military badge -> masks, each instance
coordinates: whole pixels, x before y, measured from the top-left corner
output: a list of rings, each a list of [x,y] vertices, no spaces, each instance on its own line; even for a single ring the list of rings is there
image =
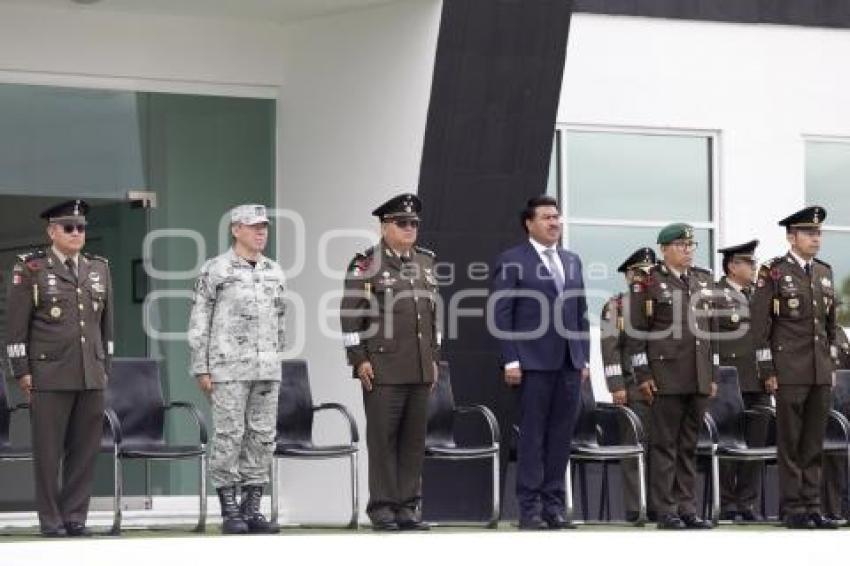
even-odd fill
[[[59,318],[61,315],[61,309],[55,306],[50,309],[50,314],[52,318]]]
[[[788,307],[791,309],[797,309],[800,305],[799,299],[795,298],[792,298],[788,299]]]
[[[821,281],[822,286],[828,288],[832,286],[831,282],[827,277],[823,277]]]
[[[738,313],[732,313],[732,314],[730,317],[731,322],[734,323],[738,323],[740,320],[740,315],[739,317]]]
[[[90,280],[95,281],[93,282],[99,281],[100,277],[99,273],[95,271],[91,271],[88,276]]]

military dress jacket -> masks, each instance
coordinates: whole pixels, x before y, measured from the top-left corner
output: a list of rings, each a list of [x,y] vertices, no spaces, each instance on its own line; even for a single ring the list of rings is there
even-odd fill
[[[340,322],[348,362],[352,368],[352,377],[357,377],[356,367],[367,360],[372,364],[375,384],[405,384],[432,383],[434,379],[434,364],[440,360],[440,334],[438,330],[438,287],[434,272],[435,253],[417,246],[404,258],[382,243],[355,256],[348,266],[341,305]]]
[[[110,270],[106,259],[85,253],[78,254],[77,276],[59,260],[52,248],[18,256],[8,293],[7,332],[7,353],[15,378],[32,375],[33,388],[37,390],[71,390],[104,389],[111,369],[111,358],[113,354],[113,296]]]
[[[764,387],[760,377],[756,354],[756,342],[752,325],[751,302],[752,296],[737,290],[730,284],[727,278],[723,277],[718,283],[718,289],[723,292],[718,312],[718,321],[720,330],[719,349],[721,365],[735,367],[737,371],[741,392],[764,392]]]
[[[654,380],[660,395],[698,394],[710,395],[711,384],[717,380],[719,372],[719,356],[717,340],[717,319],[715,315],[717,295],[711,272],[697,267],[689,268],[687,284],[663,263],[658,263],[650,269],[648,274],[637,276],[631,285],[627,305],[626,346],[638,383]]]
[[[600,347],[607,387],[611,393],[618,391],[637,384],[631,364],[630,356],[625,355],[626,339],[623,303],[626,298],[624,293],[618,293],[607,301],[603,307],[600,319]]]
[[[831,385],[837,354],[835,291],[831,266],[817,259],[812,260],[810,277],[790,253],[762,264],[759,271],[753,303],[753,319],[758,338],[757,355],[762,379],[776,375],[779,385]]]
[[[213,382],[238,381],[281,381],[281,363],[285,346],[285,302],[286,284],[283,271],[275,261],[261,255],[254,266],[236,254],[232,249],[205,262],[196,282],[188,332],[191,372],[195,376],[209,374]]]

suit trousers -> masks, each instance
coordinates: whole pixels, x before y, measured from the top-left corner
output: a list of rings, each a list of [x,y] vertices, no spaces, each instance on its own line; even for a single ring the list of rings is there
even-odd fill
[[[820,512],[820,485],[824,435],[826,430],[831,399],[831,385],[784,385],[780,384],[776,394],[777,408],[777,443],[780,501],[780,513],[786,516],[790,514]]]
[[[517,452],[517,468],[516,491],[521,518],[563,515],[565,508],[565,474],[580,401],[580,374],[577,369],[565,369],[553,371],[524,371],[519,392],[519,434]]]
[[[100,448],[103,426],[104,394],[102,390],[56,391],[33,390],[31,400],[31,421],[36,505],[41,529],[58,529],[68,522],[85,523],[91,495],[96,458]],[[60,461],[62,471],[60,488]]]
[[[762,472],[765,465],[761,462],[738,462],[721,460],[720,467],[721,507],[724,512],[749,511],[754,511],[762,485]],[[769,421],[765,417],[752,421],[746,432],[746,440],[749,447],[763,447],[767,441],[769,430]],[[771,406],[771,396],[763,392],[742,392],[745,409],[749,409],[754,406]]]
[[[659,517],[669,514],[695,514],[696,508],[695,487],[697,474],[696,467],[696,452],[697,440],[703,417],[708,405],[708,396],[696,394],[660,395],[655,397],[651,406],[650,416],[652,431],[650,456],[652,464],[652,474],[650,480],[650,490],[654,509]]]
[[[421,481],[427,425],[430,384],[414,384],[384,385],[376,384],[371,391],[363,391],[367,428],[367,443],[369,466],[369,498],[367,513],[372,521],[416,520],[420,518]]]

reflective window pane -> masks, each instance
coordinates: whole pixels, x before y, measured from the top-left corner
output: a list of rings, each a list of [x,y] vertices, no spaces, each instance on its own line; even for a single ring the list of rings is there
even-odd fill
[[[642,220],[711,221],[711,139],[703,136],[663,135],[611,132],[566,131],[566,214],[571,217]]]
[[[838,321],[842,326],[850,327],[850,256],[844,251],[850,248],[850,232],[839,232],[825,231],[820,256],[833,267],[834,285],[842,303],[838,311]]]
[[[828,212],[827,222],[850,227],[850,199],[844,198],[850,184],[850,142],[830,142],[812,141],[806,143],[806,199],[808,203],[824,205]]]

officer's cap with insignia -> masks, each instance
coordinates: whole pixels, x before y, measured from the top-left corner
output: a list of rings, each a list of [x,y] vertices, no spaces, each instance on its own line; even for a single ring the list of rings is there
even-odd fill
[[[86,224],[86,215],[89,209],[89,205],[84,201],[80,199],[73,199],[53,206],[43,211],[39,216],[51,223],[69,223]]]
[[[231,224],[255,225],[262,223],[269,223],[266,207],[258,204],[247,204],[238,206],[232,209],[231,214]]]
[[[755,260],[755,249],[759,243],[758,238],[745,243],[726,247],[718,250],[718,252],[724,256],[724,262],[727,260],[736,259]]]
[[[618,268],[618,272],[625,273],[629,270],[639,268],[653,266],[656,262],[656,254],[650,247],[642,247],[633,252]]]
[[[814,206],[809,206],[798,211],[779,221],[778,225],[785,227],[787,232],[800,228],[804,229],[819,228],[823,223],[827,215],[825,208],[816,205]]]
[[[415,194],[409,193],[403,193],[390,199],[372,211],[372,215],[377,217],[382,221],[392,220],[398,218],[419,218],[418,214],[421,210],[422,206],[421,201]]]
[[[658,235],[657,243],[661,245],[668,245],[677,240],[693,240],[694,236],[694,230],[691,225],[683,223],[674,223],[662,228]]]

